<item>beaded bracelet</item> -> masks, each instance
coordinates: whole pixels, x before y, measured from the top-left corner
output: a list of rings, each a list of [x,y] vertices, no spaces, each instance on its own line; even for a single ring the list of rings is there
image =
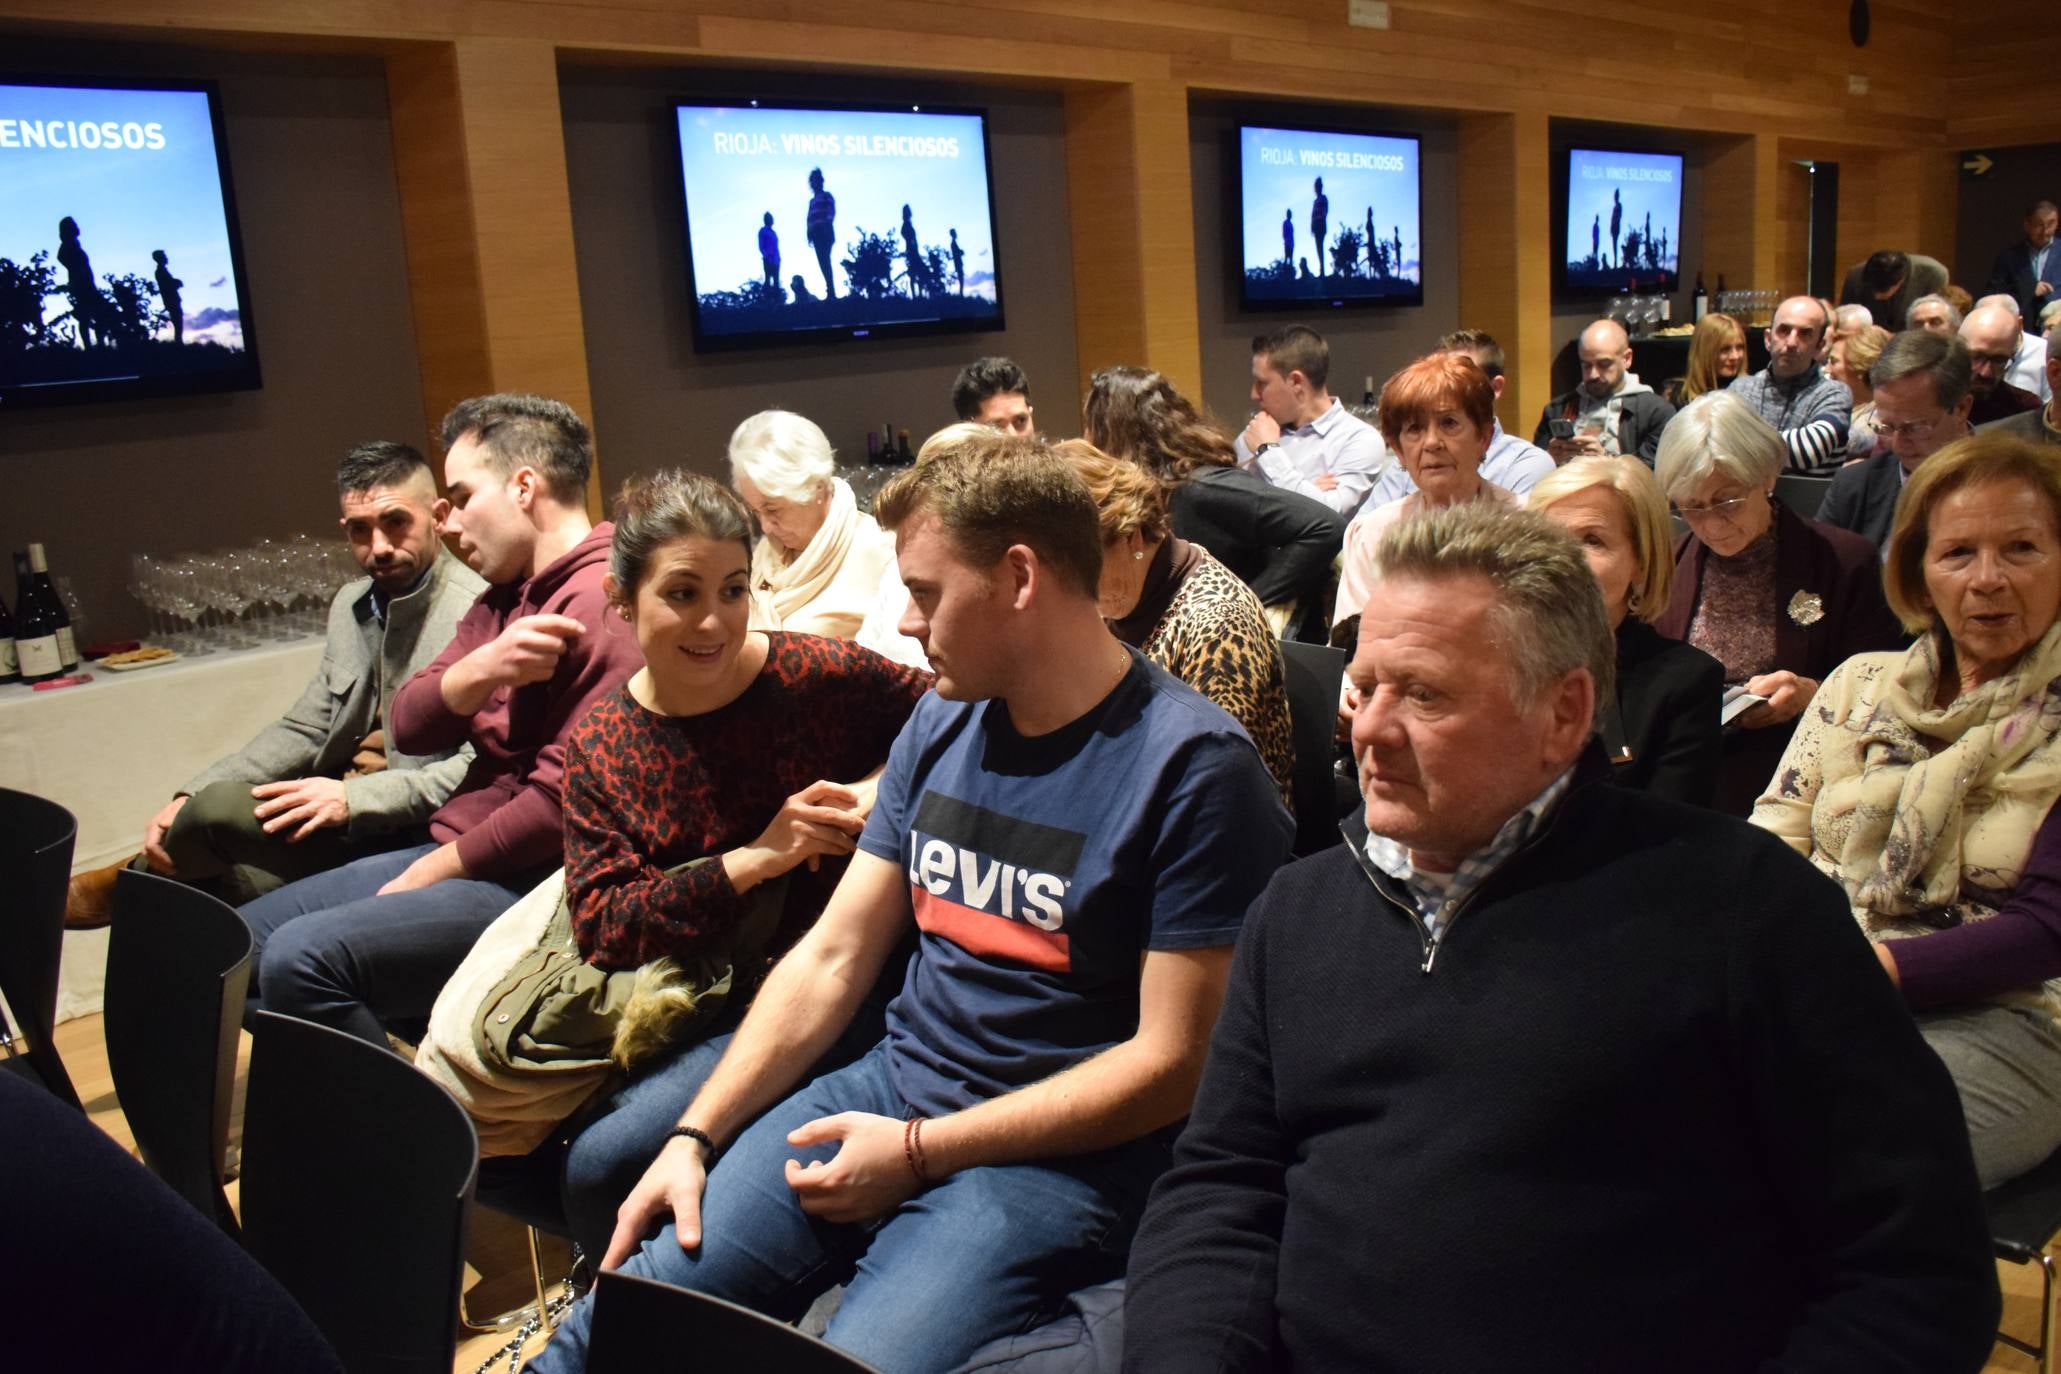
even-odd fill
[[[698,1128],[687,1126],[678,1126],[668,1131],[661,1145],[676,1137],[684,1137],[695,1141],[703,1147],[705,1158],[705,1165],[712,1167],[718,1155],[718,1151],[710,1136]]]

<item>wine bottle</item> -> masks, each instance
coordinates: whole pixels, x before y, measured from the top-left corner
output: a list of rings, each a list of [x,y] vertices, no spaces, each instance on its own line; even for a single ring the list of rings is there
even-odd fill
[[[15,629],[14,620],[7,606],[4,598],[0,598],[0,684],[18,682],[20,678],[17,653],[15,645]]]
[[[867,459],[869,465],[879,463],[881,455],[879,434],[869,430],[866,437]]]
[[[899,430],[897,447],[895,452],[896,460],[904,466],[914,465],[915,456],[910,443],[910,433],[907,428]]]
[[[39,543],[30,543],[28,551],[34,594],[47,609],[54,620],[63,670],[68,673],[77,669],[80,663],[69,615],[49,575],[44,546]]]
[[[33,592],[34,580],[27,554],[17,552],[13,555],[17,587],[15,642],[20,677],[25,682],[34,683],[61,677],[65,671],[60,654],[55,618]]]
[[[1378,399],[1374,385],[1374,379],[1373,375],[1367,375],[1365,379],[1362,405],[1370,411],[1378,405]]]
[[[891,422],[883,421],[880,437],[881,459],[882,463],[893,463],[895,456],[895,431]]]
[[[1708,313],[1709,305],[1709,295],[1705,286],[1703,274],[1700,268],[1696,275],[1692,306],[1694,322],[1700,323]]]

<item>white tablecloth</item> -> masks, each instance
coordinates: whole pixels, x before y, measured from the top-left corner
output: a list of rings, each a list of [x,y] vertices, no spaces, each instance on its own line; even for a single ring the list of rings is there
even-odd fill
[[[313,637],[255,649],[206,655],[126,674],[88,667],[95,680],[86,685],[37,693],[20,685],[0,688],[0,786],[34,793],[65,805],[79,821],[73,871],[102,867],[137,852],[146,823],[183,783],[211,763],[239,748],[298,699],[320,661],[324,640]],[[57,1015],[62,1020],[100,1010],[107,931],[67,933]]]

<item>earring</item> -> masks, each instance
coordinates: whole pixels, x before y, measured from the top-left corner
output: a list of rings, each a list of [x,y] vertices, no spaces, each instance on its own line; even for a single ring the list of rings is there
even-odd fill
[[[1626,601],[1627,611],[1635,614],[1639,611],[1641,599],[1637,588],[1633,588],[1628,591]]]
[[[1134,551],[1134,560],[1143,560],[1144,556],[1142,550],[1138,551]]]

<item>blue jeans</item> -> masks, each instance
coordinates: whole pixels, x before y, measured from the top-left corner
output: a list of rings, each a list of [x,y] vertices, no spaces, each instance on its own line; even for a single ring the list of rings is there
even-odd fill
[[[964,1170],[918,1194],[879,1222],[863,1226],[821,1222],[802,1213],[784,1179],[784,1161],[830,1159],[836,1145],[796,1149],[785,1136],[806,1121],[848,1110],[902,1118],[911,1110],[894,1089],[883,1044],[848,1067],[815,1080],[761,1117],[727,1150],[709,1179],[703,1205],[704,1243],[693,1253],[681,1251],[669,1223],[624,1265],[624,1271],[720,1296],[783,1320],[797,1320],[817,1295],[842,1281],[848,1288],[825,1336],[829,1342],[886,1371],[949,1371],[990,1340],[1029,1329],[1057,1310],[1070,1291],[1120,1275],[1146,1194],[1168,1160],[1164,1145],[1146,1139],[1091,1156]],[[592,1298],[577,1304],[549,1344],[527,1367],[536,1374],[567,1374],[584,1369]]]
[[[374,855],[292,883],[239,908],[259,943],[246,1013],[271,1010],[341,1029],[384,1048],[384,1023],[418,1033],[442,987],[485,928],[534,884],[516,880],[451,879],[408,892],[379,897],[378,889],[436,846],[423,845]]]

